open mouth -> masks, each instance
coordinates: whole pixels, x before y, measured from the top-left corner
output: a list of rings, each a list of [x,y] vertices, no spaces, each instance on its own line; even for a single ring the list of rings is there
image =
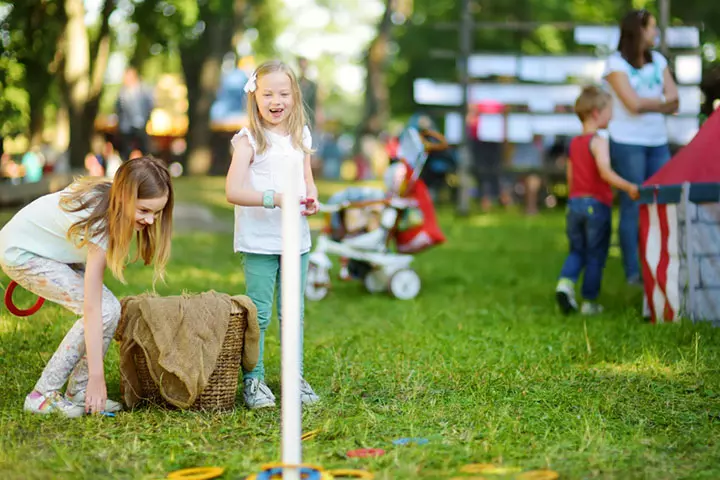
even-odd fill
[[[273,118],[281,118],[284,112],[284,108],[280,107],[276,107],[278,108],[270,108],[269,111],[270,113]]]

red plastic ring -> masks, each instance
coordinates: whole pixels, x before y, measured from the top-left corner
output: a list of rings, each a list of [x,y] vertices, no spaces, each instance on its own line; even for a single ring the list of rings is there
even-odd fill
[[[383,449],[371,448],[365,449],[360,449],[348,451],[346,454],[347,457],[370,457],[381,456],[385,454],[385,452]]]
[[[13,303],[12,296],[15,289],[18,285],[16,281],[11,281],[5,293],[4,300],[6,306],[10,312],[16,316],[21,317],[29,316],[34,314],[41,308],[45,301],[44,297],[38,297],[36,304],[27,309],[20,309]]]

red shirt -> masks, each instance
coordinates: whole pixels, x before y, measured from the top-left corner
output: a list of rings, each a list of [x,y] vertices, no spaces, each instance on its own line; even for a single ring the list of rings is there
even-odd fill
[[[612,206],[613,197],[613,193],[610,185],[601,177],[593,155],[590,148],[590,143],[595,136],[594,133],[575,137],[570,144],[569,151],[571,170],[570,198],[587,197],[591,197],[608,206]]]
[[[471,117],[467,123],[468,131],[468,138],[472,140],[478,140],[478,130],[480,122],[480,114],[499,114],[504,112],[505,108],[504,104],[491,100],[484,100],[470,106]]]

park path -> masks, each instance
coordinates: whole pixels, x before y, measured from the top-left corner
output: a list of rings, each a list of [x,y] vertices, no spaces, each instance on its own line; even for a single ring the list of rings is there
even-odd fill
[[[233,229],[233,223],[226,220],[218,218],[208,207],[202,205],[191,203],[180,202],[175,204],[173,215],[173,227],[175,233],[188,233],[201,231],[205,231],[215,233],[232,233]]]

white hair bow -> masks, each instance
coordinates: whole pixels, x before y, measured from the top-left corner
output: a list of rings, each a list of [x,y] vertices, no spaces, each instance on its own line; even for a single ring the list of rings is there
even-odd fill
[[[255,92],[256,88],[257,73],[253,73],[249,80],[246,83],[244,87],[244,92],[246,93],[250,93]]]

